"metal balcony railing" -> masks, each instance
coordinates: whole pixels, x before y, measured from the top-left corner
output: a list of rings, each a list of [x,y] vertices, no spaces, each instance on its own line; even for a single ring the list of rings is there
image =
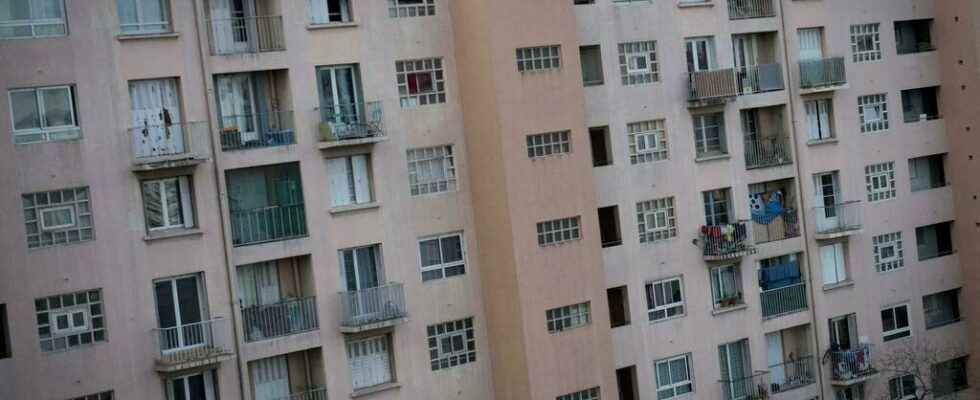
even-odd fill
[[[284,300],[278,303],[247,307],[242,309],[243,325],[246,341],[249,342],[283,336],[313,330],[319,328],[315,296]]]
[[[286,49],[283,28],[283,21],[281,16],[254,16],[246,17],[212,19],[207,21],[210,45],[212,55],[222,55],[246,53],[255,53],[273,51],[281,51]]]
[[[734,69],[730,68],[722,69],[699,71],[691,72],[689,76],[689,101],[703,101],[728,98],[737,96],[737,88],[735,82],[735,78]]]
[[[867,343],[862,343],[851,349],[845,350],[829,350],[825,358],[829,358],[831,365],[832,379],[835,381],[849,381],[866,377],[876,374],[878,372],[873,365],[872,358],[872,345]]]
[[[772,0],[728,0],[729,19],[732,20],[754,18],[774,17],[776,15]]]
[[[257,114],[223,115],[219,116],[220,126],[220,139],[222,150],[227,151],[255,148],[270,147],[288,145],[296,143],[292,111],[279,111],[268,113]]]
[[[274,400],[328,400],[326,387],[320,387],[318,388],[314,388],[303,392],[295,393],[285,396],[275,398]]]
[[[735,223],[719,225],[704,225],[699,229],[700,233],[702,252],[703,256],[707,259],[731,259],[740,257],[754,252],[745,221],[739,221]]]
[[[813,362],[813,356],[808,355],[796,359],[783,362],[769,367],[770,388],[773,393],[778,393],[815,383],[815,368]]]
[[[155,125],[146,125],[128,128],[125,133],[133,144],[132,151],[134,165],[143,165],[185,159],[202,159],[207,157],[209,153],[208,149],[209,135],[207,122],[186,122],[173,124]]]
[[[767,398],[768,394],[768,371],[758,371],[749,376],[725,380],[725,379],[719,381],[722,388],[722,400],[759,400]]]
[[[781,65],[777,63],[763,64],[740,67],[734,69],[738,95],[746,95],[765,92],[783,90],[784,88],[782,69]]]
[[[763,318],[773,318],[807,309],[806,289],[805,282],[798,283],[774,289],[762,291],[760,294],[760,298]]]
[[[845,85],[847,82],[844,57],[834,57],[814,60],[802,60],[799,62],[800,70],[800,83],[801,89],[814,89]]]
[[[226,320],[222,318],[213,319],[166,328],[155,328],[152,332],[160,352],[157,361],[158,367],[179,369],[183,366],[192,366],[215,361],[221,357],[233,354],[230,335]]]
[[[318,108],[317,131],[321,142],[339,142],[376,137],[381,137],[385,135],[383,127],[383,114],[381,101],[353,104],[343,104],[334,106]]]
[[[792,163],[790,148],[787,138],[780,136],[760,139],[748,139],[744,140],[745,150],[746,166],[748,169],[769,167],[783,165]]]
[[[247,210],[232,210],[231,215],[231,223],[233,246],[239,246],[288,239],[307,235],[307,226],[306,221],[304,203],[285,205],[276,205]]]
[[[341,327],[359,327],[370,324],[407,317],[403,287],[401,283],[388,283],[381,286],[354,291],[340,292],[342,311]]]
[[[792,208],[786,208],[783,213],[772,219],[768,224],[764,224],[757,221],[753,221],[753,230],[752,234],[756,244],[798,237],[800,234],[797,211]]]
[[[861,201],[849,201],[831,206],[818,207],[814,207],[817,234],[829,235],[861,229],[862,225],[861,208]]]

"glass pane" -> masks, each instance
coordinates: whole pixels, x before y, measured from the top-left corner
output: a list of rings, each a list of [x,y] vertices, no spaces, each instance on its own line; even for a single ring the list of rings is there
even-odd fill
[[[19,0],[0,0],[0,21],[25,20],[30,19],[30,2]]]
[[[163,182],[163,186],[167,209],[167,215],[169,219],[167,226],[178,226],[183,224],[182,219],[182,214],[180,208],[180,194],[177,179],[170,179]]]
[[[171,388],[173,392],[173,400],[187,400],[186,394],[185,383],[184,385],[185,379],[183,378],[178,378],[172,381]]]
[[[49,127],[70,126],[74,125],[71,106],[70,91],[66,88],[60,88],[56,89],[46,89],[38,91],[41,95],[44,106],[45,126]]]
[[[377,287],[379,284],[379,278],[377,273],[376,260],[376,252],[374,247],[369,247],[365,248],[356,249],[357,264],[359,284],[359,288],[361,289]]]
[[[62,19],[63,15],[61,6],[62,4],[62,0],[31,0],[30,2],[33,6],[33,19]]]
[[[118,0],[118,9],[119,19],[121,24],[134,24],[138,22],[136,3],[137,0]]]
[[[12,104],[14,129],[17,130],[36,129],[40,129],[40,118],[38,109],[36,96],[34,91],[21,91],[17,92],[11,92],[10,96]]]
[[[203,374],[199,374],[187,378],[188,386],[189,391],[190,395],[188,400],[207,400],[205,389],[205,383]]]
[[[176,280],[178,304],[180,313],[181,324],[185,325],[188,324],[202,321],[201,308],[199,301],[198,285],[196,277],[189,277]]]
[[[164,328],[168,328],[176,326],[176,316],[173,302],[172,285],[170,281],[159,282],[154,285],[157,307],[159,327]]]
[[[143,190],[145,217],[149,228],[157,228],[163,226],[163,217],[161,200],[158,181],[143,182]]]
[[[461,239],[460,236],[450,236],[452,237],[443,238],[441,241],[443,256],[445,262],[462,261]]]
[[[439,246],[439,241],[436,239],[424,241],[419,244],[419,248],[421,261],[423,267],[440,264],[441,260]]]

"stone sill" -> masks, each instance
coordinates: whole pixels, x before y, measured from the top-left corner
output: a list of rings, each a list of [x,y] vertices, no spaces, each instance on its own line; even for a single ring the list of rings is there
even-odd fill
[[[746,309],[748,307],[747,304],[741,304],[739,305],[731,306],[716,310],[712,310],[712,315],[716,316],[728,313]]]
[[[815,140],[808,140],[807,143],[808,146],[813,146],[817,145],[828,144],[836,143],[839,141],[838,140],[835,136],[831,138]]]
[[[369,203],[357,204],[334,207],[329,209],[329,213],[334,215],[347,213],[351,213],[357,211],[363,210],[374,209],[378,208],[382,205],[378,202],[371,202]]]
[[[695,162],[705,162],[717,160],[725,160],[731,158],[730,154],[721,154],[717,155],[714,155],[698,157],[695,160]]]
[[[855,284],[853,280],[845,280],[845,281],[824,285],[822,289],[824,292],[828,292],[837,289],[845,288],[854,286]]]
[[[345,28],[356,27],[360,24],[356,21],[349,22],[322,23],[308,24],[305,28],[310,31]]]
[[[350,394],[350,398],[357,398],[366,396],[386,391],[393,390],[400,388],[400,383],[396,382],[387,383],[365,388],[356,390]]]
[[[714,3],[709,0],[704,1],[690,1],[684,2],[686,1],[681,1],[677,3],[678,8],[703,8],[714,7]]]
[[[197,228],[193,228],[191,229],[176,229],[165,231],[150,233],[144,236],[143,241],[149,242],[166,239],[190,236],[196,236],[203,235],[203,231]]]
[[[163,39],[175,39],[180,36],[179,32],[163,32],[161,33],[135,34],[117,34],[116,39],[123,42],[128,41],[142,40]]]

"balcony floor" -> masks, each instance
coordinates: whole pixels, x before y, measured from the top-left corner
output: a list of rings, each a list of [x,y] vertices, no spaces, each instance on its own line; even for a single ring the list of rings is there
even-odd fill
[[[341,325],[339,329],[341,333],[351,334],[386,328],[395,326],[407,321],[407,317],[400,317],[397,318],[381,321],[367,323],[355,326],[349,326]]]

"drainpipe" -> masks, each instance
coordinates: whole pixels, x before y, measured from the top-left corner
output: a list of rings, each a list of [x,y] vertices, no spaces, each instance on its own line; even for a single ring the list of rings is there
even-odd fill
[[[198,38],[197,52],[200,61],[199,65],[205,92],[205,98],[204,107],[207,113],[208,135],[212,153],[212,171],[216,189],[217,205],[220,218],[219,228],[223,251],[225,267],[225,279],[229,296],[229,304],[231,312],[229,319],[231,326],[236,357],[238,380],[241,396],[245,394],[245,382],[243,376],[237,319],[231,273],[233,269],[228,241],[228,235],[225,225],[225,209],[222,201],[223,195],[221,184],[221,172],[218,166],[217,157],[219,146],[213,133],[215,129],[210,99],[208,95],[208,81],[210,76],[207,62],[210,52],[205,53],[203,47],[208,45],[206,35],[202,35],[201,25],[205,22],[201,11],[205,5],[203,1],[195,0],[189,3],[193,6],[195,25],[195,33]]]
[[[824,392],[825,386],[823,381],[822,358],[820,354],[820,341],[817,326],[818,322],[813,293],[815,289],[810,259],[811,251],[807,226],[808,214],[805,209],[800,212],[799,217],[804,248],[806,256],[808,291],[810,299],[810,308],[813,343],[815,347],[813,356],[815,361],[817,378],[820,388],[820,398],[829,398]],[[794,99],[798,93],[793,85],[790,85],[790,73],[786,73],[786,78],[789,97],[788,106],[790,118],[790,137],[796,157],[795,166],[799,193],[800,205],[804,205],[803,186],[803,172],[800,160],[800,148],[799,143],[796,139],[796,125]],[[779,11],[780,27],[782,34],[783,58],[787,61],[786,70],[790,72],[789,57],[789,47],[787,37],[789,33],[786,29],[786,24],[784,0],[779,0]]]

